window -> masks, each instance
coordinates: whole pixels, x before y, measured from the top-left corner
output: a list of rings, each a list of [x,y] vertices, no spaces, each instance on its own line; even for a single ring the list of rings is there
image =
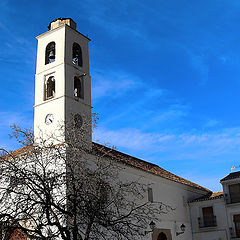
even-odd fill
[[[74,80],[74,96],[76,97],[84,99],[82,98],[84,98],[83,83],[83,78],[81,77],[76,77],[75,75]]]
[[[82,62],[82,51],[80,45],[77,43],[73,43],[72,52],[72,62],[77,65],[81,67],[82,67],[83,63]]]
[[[240,216],[238,213],[237,215],[233,215],[233,220],[235,227],[236,236],[239,237],[240,237]]]
[[[240,184],[232,184],[234,185],[229,185],[229,191],[231,202],[232,203],[240,202]]]
[[[202,208],[203,219],[204,227],[216,226],[216,220],[214,215],[213,214],[213,208],[212,206],[210,207],[206,207]]]
[[[55,42],[51,42],[47,45],[45,55],[45,64],[47,64],[51,63],[55,61]]]
[[[152,203],[153,203],[153,192],[152,188],[148,188],[148,201]]]
[[[53,76],[52,76],[48,78],[45,85],[45,100],[55,97],[55,80]]]
[[[108,203],[111,198],[111,194],[112,190],[110,185],[106,182],[102,180],[100,180],[97,184],[99,194],[99,198],[100,200],[102,205],[104,205]]]

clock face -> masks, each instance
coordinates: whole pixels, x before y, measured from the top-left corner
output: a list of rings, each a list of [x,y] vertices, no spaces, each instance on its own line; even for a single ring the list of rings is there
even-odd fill
[[[47,114],[45,118],[45,122],[47,125],[51,124],[54,120],[53,114]]]

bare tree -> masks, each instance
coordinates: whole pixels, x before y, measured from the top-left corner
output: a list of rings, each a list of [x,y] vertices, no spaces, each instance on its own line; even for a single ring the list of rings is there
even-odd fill
[[[150,221],[159,219],[160,214],[165,214],[174,209],[162,202],[152,203],[147,200],[147,192],[149,185],[144,183],[143,179],[123,180],[121,176],[122,168],[121,159],[117,160],[113,157],[112,149],[95,143],[92,148],[86,147],[85,140],[86,131],[84,125],[80,127],[73,123],[64,128],[66,142],[59,144],[50,144],[44,140],[36,142],[31,131],[14,126],[12,136],[24,147],[11,153],[3,149],[0,151],[6,153],[0,155],[1,162],[0,167],[0,216],[1,228],[5,231],[4,239],[11,239],[12,233],[20,232],[29,239],[45,239],[84,240],[97,239],[101,240],[114,239],[144,239],[146,229]]]

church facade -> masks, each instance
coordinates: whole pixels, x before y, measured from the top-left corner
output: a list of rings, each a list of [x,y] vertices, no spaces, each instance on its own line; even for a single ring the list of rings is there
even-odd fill
[[[148,194],[149,201],[164,202],[173,207],[175,211],[162,215],[158,222],[154,222],[154,225],[150,225],[145,237],[146,239],[159,240],[211,240],[240,239],[240,172],[232,173],[221,180],[223,187],[223,192],[218,192],[214,193],[207,189],[197,184],[173,174],[156,165],[128,155],[112,149],[111,156],[124,164],[124,176],[129,179],[133,176],[142,178],[152,186]],[[89,70],[89,59],[88,44],[90,39],[77,31],[76,24],[71,18],[58,18],[50,23],[48,31],[42,34],[37,37],[38,43],[35,85],[34,128],[34,136],[36,140],[43,138],[47,141],[51,138],[52,133],[56,134],[60,125],[72,118],[80,126],[91,118],[91,78]],[[92,142],[91,124],[89,123],[86,136],[85,147],[97,151],[100,149],[100,145],[96,143]],[[60,131],[58,136],[62,136],[61,142],[65,137]]]

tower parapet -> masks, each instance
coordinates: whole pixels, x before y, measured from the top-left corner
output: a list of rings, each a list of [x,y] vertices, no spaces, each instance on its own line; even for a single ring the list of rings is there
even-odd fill
[[[49,30],[52,30],[59,27],[63,25],[67,25],[74,29],[75,30],[77,30],[77,26],[76,22],[75,22],[70,18],[57,18],[51,22],[50,23],[48,27]]]

